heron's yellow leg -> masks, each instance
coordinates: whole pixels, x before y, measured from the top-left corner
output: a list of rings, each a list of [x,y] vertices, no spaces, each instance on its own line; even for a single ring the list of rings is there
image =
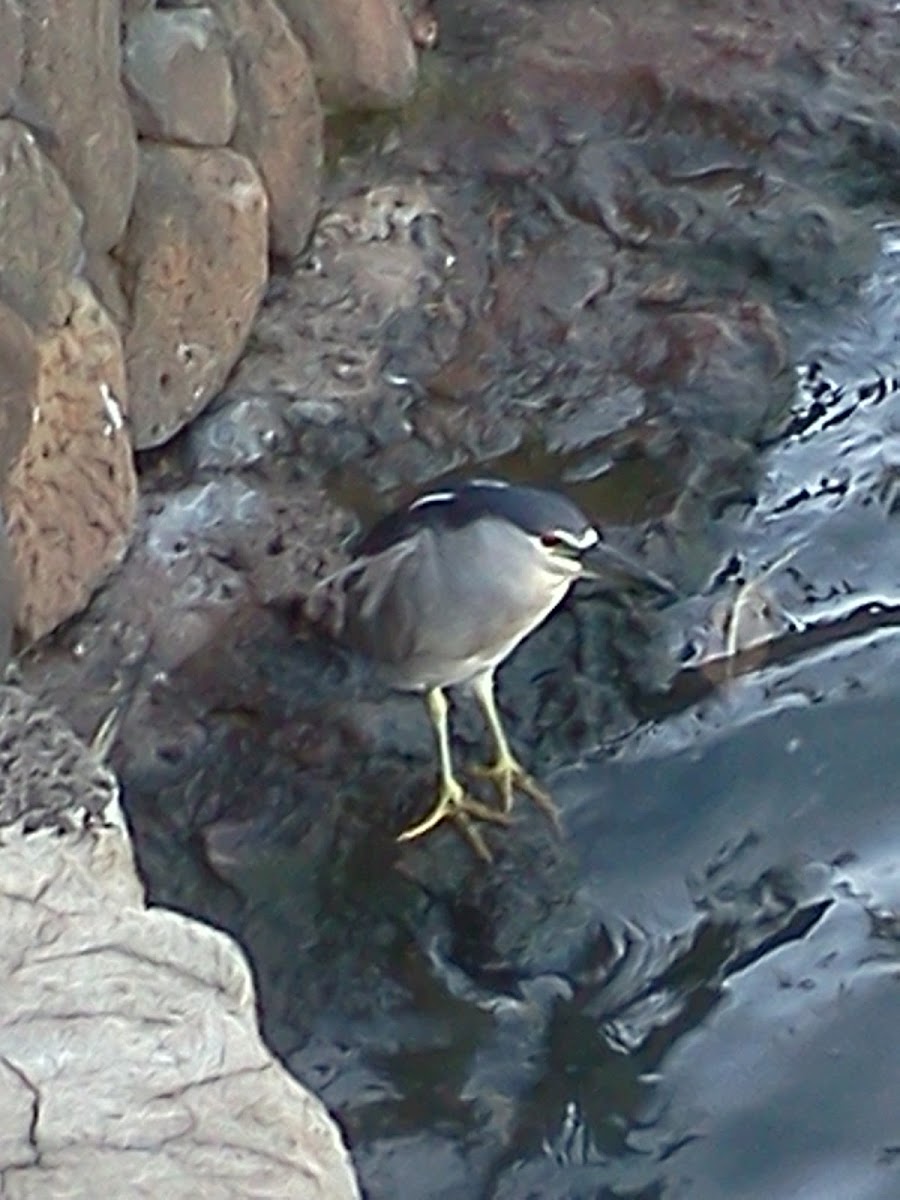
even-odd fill
[[[504,813],[510,813],[516,791],[523,793],[544,812],[556,829],[560,828],[559,813],[550,796],[521,765],[512,753],[496,706],[493,673],[487,672],[473,680],[473,690],[495,743],[496,757],[493,763],[485,766],[473,768],[474,773],[493,782],[499,794]]]
[[[404,830],[398,837],[398,841],[410,841],[424,835],[446,819],[452,820],[463,834],[477,855],[486,861],[492,861],[492,856],[480,834],[474,827],[471,818],[508,826],[509,818],[503,813],[499,813],[472,799],[454,775],[449,740],[448,705],[446,697],[440,688],[433,688],[426,693],[426,703],[435,733],[439,760],[439,784],[437,801],[431,811],[420,821]]]

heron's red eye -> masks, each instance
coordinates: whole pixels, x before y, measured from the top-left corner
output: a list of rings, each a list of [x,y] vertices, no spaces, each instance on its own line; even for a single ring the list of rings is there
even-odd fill
[[[541,535],[542,544],[546,547],[551,548],[559,546],[562,540],[557,534],[550,532]]]

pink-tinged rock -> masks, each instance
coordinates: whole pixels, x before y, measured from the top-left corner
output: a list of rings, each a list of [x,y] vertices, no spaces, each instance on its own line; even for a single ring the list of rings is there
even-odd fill
[[[238,99],[238,115],[232,146],[255,164],[266,187],[270,204],[271,248],[276,255],[292,259],[304,249],[319,208],[323,159],[323,117],[310,58],[274,0],[210,0],[227,31]]]
[[[7,478],[3,493],[9,535],[20,584],[16,624],[29,640],[38,639],[84,607],[94,591],[126,553],[133,524],[137,491],[132,452],[124,421],[125,382],[123,350],[117,329],[86,283],[76,280],[65,291],[66,322],[47,330],[37,341],[38,371],[36,400],[28,439]]]
[[[122,266],[122,285],[131,307],[131,326],[125,339],[133,438],[138,449],[163,444],[200,412],[221,387],[245,343],[268,278],[267,201],[263,184],[249,160],[229,150],[176,147],[149,143],[142,146],[138,187],[131,221],[117,256]]]
[[[324,102],[329,106],[339,108],[385,108],[404,104],[414,92],[417,79],[417,58],[407,22],[396,0],[330,0],[326,5],[319,0],[279,0],[293,27],[309,48]]]
[[[84,242],[91,249],[109,249],[118,241],[126,224],[133,197],[137,167],[134,129],[121,77],[120,24],[120,0],[28,0],[22,7],[22,25],[25,41],[24,68],[20,91],[21,107],[29,122],[40,128],[49,152],[84,214]]]
[[[24,446],[30,428],[38,378],[38,359],[34,336],[30,328],[12,309],[0,301],[0,480],[2,480]]]
[[[19,6],[16,0],[0,0],[0,115],[6,113],[10,107],[22,74],[24,45],[21,26],[21,16]]]
[[[124,56],[124,74],[138,131],[148,137],[199,145],[227,145],[233,133],[237,109],[231,67],[220,22],[211,7],[165,10],[151,9],[139,14],[128,24]]]
[[[35,329],[40,329],[54,318],[54,305],[76,268],[82,253],[80,238],[81,216],[58,172],[40,150],[32,133],[17,121],[0,119],[0,298],[12,307]]]

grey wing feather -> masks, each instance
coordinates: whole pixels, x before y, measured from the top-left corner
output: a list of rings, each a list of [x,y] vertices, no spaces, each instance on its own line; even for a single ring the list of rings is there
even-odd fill
[[[360,557],[316,585],[305,605],[306,615],[336,640],[343,642],[379,661],[394,662],[403,661],[411,652],[415,636],[413,613],[408,598],[409,593],[402,577],[414,565],[418,539],[417,535],[400,542],[377,554]]]

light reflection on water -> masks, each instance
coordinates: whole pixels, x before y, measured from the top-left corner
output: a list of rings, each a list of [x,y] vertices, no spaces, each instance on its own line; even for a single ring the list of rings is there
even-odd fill
[[[895,1028],[900,946],[900,832],[895,809],[900,747],[889,732],[900,718],[900,693],[867,699],[779,708],[727,732],[709,734],[695,720],[692,736],[676,736],[674,753],[598,764],[566,773],[557,783],[572,844],[578,847],[582,888],[605,925],[620,932],[604,978],[582,983],[556,1010],[550,1032],[551,1060],[534,1096],[533,1126],[544,1124],[540,1150],[532,1138],[492,1194],[499,1198],[659,1195],[715,1200],[721,1197],[895,1197],[900,1186],[897,1150]]]

